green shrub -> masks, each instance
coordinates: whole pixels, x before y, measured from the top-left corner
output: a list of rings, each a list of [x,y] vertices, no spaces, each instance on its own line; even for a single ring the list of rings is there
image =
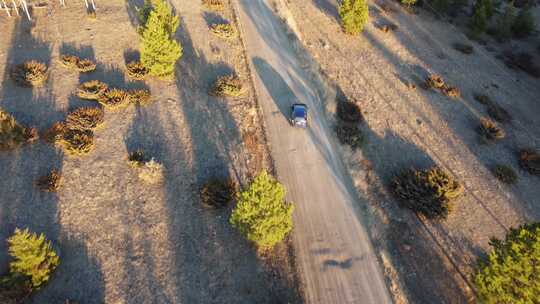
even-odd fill
[[[369,18],[368,6],[365,0],[344,0],[339,7],[339,14],[341,19],[344,32],[348,34],[354,35],[358,34],[363,31],[363,29]]]
[[[508,184],[512,184],[516,183],[518,179],[518,175],[515,172],[510,166],[500,164],[492,167],[491,170],[495,177],[502,182]]]
[[[350,123],[340,120],[338,120],[335,127],[335,131],[338,139],[340,143],[346,145],[350,146],[354,150],[359,148],[363,145],[364,141],[364,137],[362,132],[357,123]]]
[[[499,127],[496,123],[491,120],[486,118],[482,118],[480,121],[480,124],[478,128],[478,131],[484,140],[489,141],[487,142],[502,139],[505,137],[505,133],[503,129]]]
[[[520,150],[519,160],[520,166],[525,170],[531,174],[535,175],[540,176],[540,153],[532,149],[525,149],[521,151]]]
[[[481,5],[482,1],[477,1],[477,5],[475,7],[473,15],[471,20],[470,25],[472,31],[472,35],[476,38],[477,38],[483,33],[486,31],[488,24],[488,19],[486,10],[485,6]]]
[[[494,12],[494,8],[493,1],[491,0],[478,0],[475,2],[474,9],[475,11],[481,7],[484,9],[485,15],[487,20],[488,20],[493,16]]]
[[[531,12],[530,8],[524,8],[518,14],[517,18],[515,18],[511,28],[513,33],[515,37],[520,38],[524,38],[531,35],[534,31],[536,27],[535,19]]]
[[[127,106],[130,102],[130,95],[126,91],[119,89],[114,88],[106,91],[98,97],[98,102],[106,108],[113,110],[119,109]]]
[[[72,129],[89,130],[97,128],[103,124],[104,120],[104,110],[100,107],[84,107],[75,110],[71,112],[67,115],[66,122],[66,126],[68,129]]]
[[[108,87],[108,85],[98,80],[90,80],[92,81],[87,81],[79,85],[78,89],[77,90],[77,95],[79,98],[91,100],[97,100],[101,95],[107,91]]]
[[[153,7],[152,5],[152,1],[150,0],[145,0],[142,7],[137,7],[136,10],[138,20],[141,27],[142,27],[143,29],[146,24]]]
[[[439,12],[443,14],[447,14],[448,13],[452,3],[451,2],[450,0],[433,0],[432,2],[433,8],[434,6],[435,11]]]
[[[163,78],[169,78],[173,76],[175,71],[176,61],[182,56],[182,48],[178,42],[173,39],[173,35],[179,25],[179,21],[178,17],[173,15],[171,7],[164,0],[155,0],[153,9],[150,13],[148,20],[142,33],[141,46],[141,63],[147,68],[150,75]]]
[[[239,97],[245,94],[246,90],[241,79],[237,76],[233,75],[228,75],[226,76],[222,76],[218,78],[212,89],[211,94],[215,96],[228,97]]]
[[[496,20],[496,29],[497,39],[500,41],[506,41],[512,38],[512,25],[514,24],[516,16],[515,15],[515,9],[513,3],[508,3],[505,8],[504,14],[498,16]]]
[[[88,130],[80,130],[66,129],[62,136],[62,138],[60,141],[61,144],[68,153],[74,155],[81,155],[88,154],[92,150],[94,143],[94,135],[92,131]]]
[[[423,215],[431,219],[443,219],[447,217],[451,210],[451,204],[453,200],[460,196],[463,192],[463,186],[451,176],[439,167],[435,166],[427,170],[422,170],[408,169],[395,176],[392,183],[392,188],[394,193],[403,205],[415,212]]]
[[[62,177],[60,172],[54,169],[48,174],[40,177],[36,182],[36,186],[41,190],[47,192],[56,192],[59,188],[61,184]]]
[[[292,221],[293,205],[289,203],[285,202],[285,188],[264,170],[256,177],[246,190],[242,191],[238,194],[238,202],[232,213],[230,220],[231,225],[238,229],[242,235],[262,248],[271,248],[277,243],[283,240],[292,229],[293,225]]]
[[[32,128],[27,128],[23,127],[16,121],[14,117],[0,109],[0,151],[5,150],[10,150],[16,148],[25,143],[31,142],[37,138],[36,130]]]
[[[524,224],[517,228],[511,228],[508,232],[504,240],[491,239],[490,244],[493,249],[485,260],[479,260],[477,270],[474,277],[474,281],[480,302],[488,304],[509,303],[514,303],[533,304],[538,303],[540,292],[540,223]]]
[[[44,84],[48,77],[48,70],[47,66],[43,63],[39,62],[35,60],[32,60],[16,66],[11,72],[11,76],[18,85],[26,87],[36,87],[40,86]]]
[[[357,123],[362,121],[363,119],[361,111],[359,105],[354,102],[349,101],[345,100],[338,100],[336,108],[337,115],[340,120],[351,123]]]
[[[59,264],[59,258],[52,247],[51,242],[46,240],[44,234],[38,235],[31,232],[27,229],[22,230],[16,229],[14,234],[8,239],[9,253],[13,260],[10,263],[10,274],[15,275],[19,274],[28,278],[33,288],[38,289],[49,280],[50,276]]]
[[[231,39],[235,37],[236,35],[236,29],[231,24],[227,23],[222,23],[224,24],[213,24],[210,29],[211,33],[212,33],[217,36],[224,39]]]
[[[200,188],[199,192],[202,204],[206,207],[211,208],[220,208],[224,207],[228,204],[233,201],[235,194],[236,186],[234,182],[229,179],[225,179],[213,178],[208,181]]]
[[[132,61],[126,64],[127,75],[129,77],[136,80],[142,80],[147,76],[149,72],[147,68],[139,61]]]

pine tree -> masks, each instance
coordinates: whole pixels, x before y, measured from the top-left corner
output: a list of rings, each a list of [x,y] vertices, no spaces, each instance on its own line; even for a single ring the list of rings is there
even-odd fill
[[[487,23],[486,10],[484,6],[482,5],[478,5],[475,9],[474,13],[472,17],[471,24],[473,35],[478,37],[481,34],[486,31],[487,27]]]
[[[514,22],[512,25],[512,31],[516,38],[524,38],[532,34],[536,27],[535,19],[531,12],[530,8],[526,7],[521,10],[518,15],[514,20]]]
[[[43,234],[39,235],[32,233],[27,229],[24,230],[16,229],[14,234],[8,239],[9,253],[14,259],[10,264],[10,274],[15,277],[21,275],[29,278],[33,288],[38,288],[48,281],[51,273],[55,270],[59,263],[59,258],[53,249],[50,241],[46,240]]]
[[[142,35],[141,48],[141,63],[149,70],[149,74],[155,76],[165,78],[171,77],[174,74],[176,61],[182,56],[182,48],[180,44],[172,38],[179,24],[178,17],[174,16],[169,5],[161,0],[154,0],[154,7],[149,16]]]
[[[368,22],[369,18],[368,6],[365,0],[344,0],[339,8],[339,14],[341,18],[342,23],[344,32],[348,34],[354,35],[358,34],[363,31],[364,26]]]
[[[513,303],[534,304],[538,303],[540,292],[540,223],[535,223],[522,226],[516,229],[511,228],[504,240],[491,239],[490,244],[494,249],[489,254],[486,260],[480,260],[474,279],[480,302],[486,304]]]
[[[509,3],[505,8],[504,14],[497,17],[496,23],[497,39],[501,41],[505,41],[509,40],[512,36],[512,25],[514,22],[515,17],[516,19],[515,13],[515,9],[513,3]]]
[[[277,243],[283,240],[287,234],[291,231],[293,225],[292,220],[293,206],[285,201],[285,190],[283,186],[265,171],[263,171],[254,180],[246,190],[238,194],[238,203],[233,211],[229,222],[236,228],[249,240],[254,242],[259,246],[263,248],[271,248]]]

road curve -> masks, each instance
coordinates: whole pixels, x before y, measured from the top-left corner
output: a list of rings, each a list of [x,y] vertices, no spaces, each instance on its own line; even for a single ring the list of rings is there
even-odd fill
[[[262,108],[272,154],[279,179],[288,188],[288,199],[295,203],[294,224],[294,245],[305,297],[307,303],[372,303],[383,304],[391,301],[380,267],[366,232],[353,206],[359,203],[354,189],[345,182],[343,165],[330,139],[332,133],[324,118],[317,89],[302,69],[282,23],[274,14],[265,0],[235,0],[234,4],[236,9],[258,98]],[[295,102],[306,103],[310,109],[309,128],[305,130],[292,128],[287,121],[290,105]]]

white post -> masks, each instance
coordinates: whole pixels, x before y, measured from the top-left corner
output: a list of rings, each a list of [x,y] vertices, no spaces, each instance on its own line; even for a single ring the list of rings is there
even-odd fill
[[[65,7],[65,0],[59,0],[61,6],[64,7]]]
[[[32,20],[28,10],[28,6],[27,5],[26,0],[20,0],[21,4],[22,2],[23,9],[27,16],[27,17],[30,21]]]
[[[96,6],[94,0],[91,0],[91,3],[94,11],[96,11]]]
[[[88,1],[87,0],[84,0],[85,2],[86,7],[88,10],[89,6]]]
[[[17,5],[16,4],[15,0],[12,0],[12,3],[18,17],[19,16],[20,16]]]
[[[10,16],[11,18],[11,14],[7,5],[5,1],[6,0],[2,0],[3,6],[9,18]],[[2,8],[2,4],[0,4],[0,8]]]

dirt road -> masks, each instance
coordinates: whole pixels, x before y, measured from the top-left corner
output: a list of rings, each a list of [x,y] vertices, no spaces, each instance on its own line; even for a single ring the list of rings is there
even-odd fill
[[[353,205],[360,204],[354,190],[346,181],[342,164],[331,140],[331,130],[323,116],[322,102],[317,93],[317,88],[302,69],[280,20],[273,13],[265,0],[238,0],[237,7],[257,92],[265,119],[271,149],[280,181],[286,185],[289,199],[295,203],[296,208],[294,218],[295,225],[294,242],[306,300],[309,303],[387,303],[391,301],[369,239]],[[294,102],[306,103],[310,109],[309,128],[305,130],[293,129],[287,121],[290,107]]]

